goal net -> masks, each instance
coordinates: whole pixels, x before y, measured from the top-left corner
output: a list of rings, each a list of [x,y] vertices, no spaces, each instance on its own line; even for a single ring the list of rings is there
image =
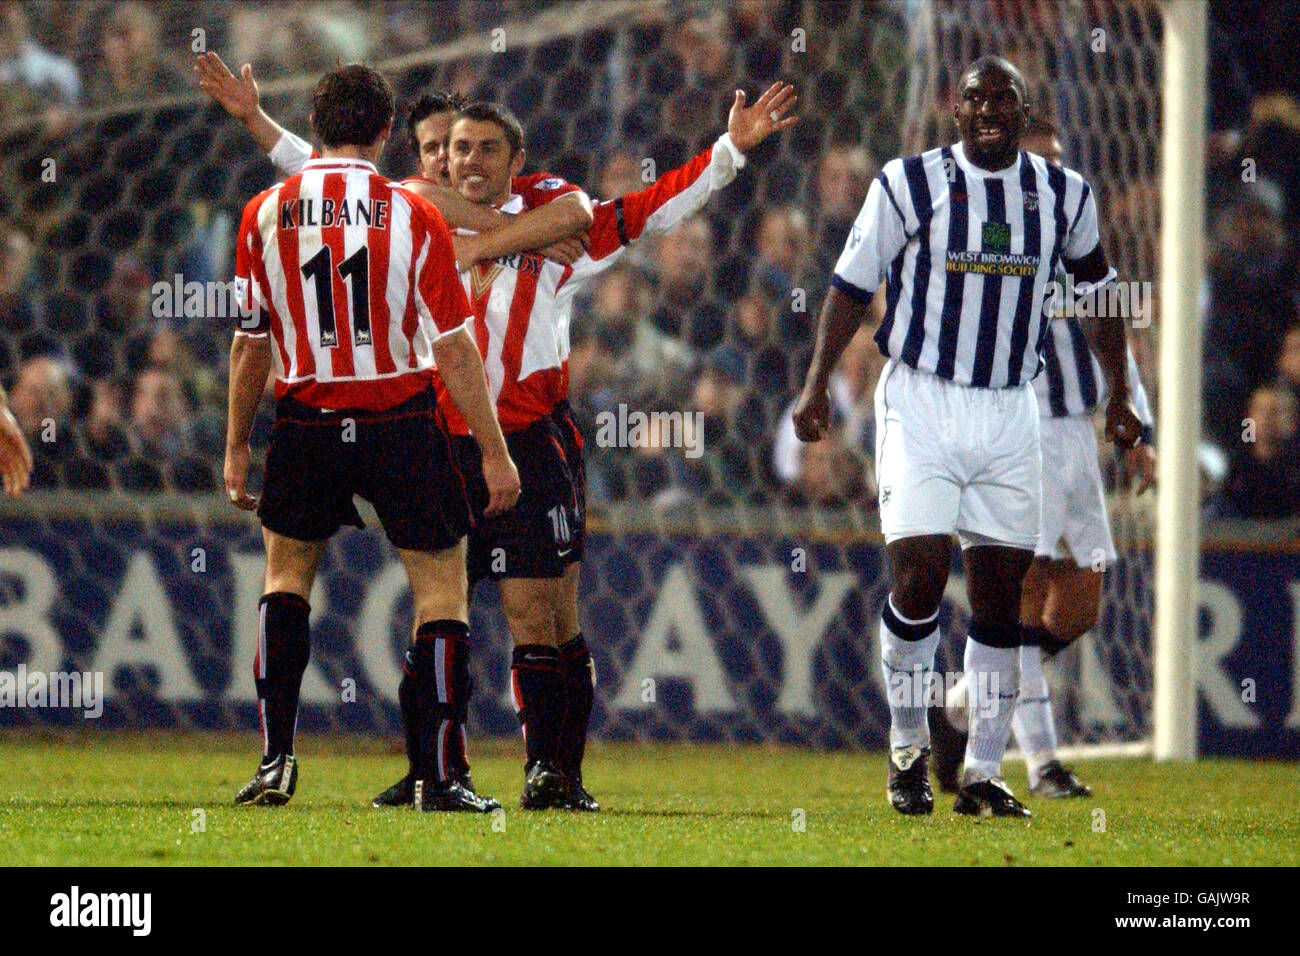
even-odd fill
[[[734,89],[754,97],[779,77],[799,88],[801,123],[757,149],[735,182],[674,235],[640,244],[577,301],[571,327],[573,403],[587,436],[590,540],[582,578],[582,623],[601,674],[593,733],[607,739],[730,740],[883,747],[887,723],[876,627],[887,584],[871,479],[871,393],[881,362],[864,338],[849,350],[838,383],[833,439],[803,450],[783,427],[807,366],[816,316],[832,267],[872,177],[887,158],[949,141],[952,86],[961,66],[983,52],[1007,54],[1029,75],[1036,104],[1059,121],[1067,158],[1097,189],[1108,253],[1123,277],[1154,282],[1159,10],[1143,2],[642,2],[276,3],[14,3],[5,32],[50,54],[42,71],[0,81],[1,374],[39,458],[34,491],[23,502],[0,504],[0,669],[103,675],[106,725],[254,728],[251,674],[263,553],[257,527],[220,498],[229,320],[210,291],[230,278],[234,226],[243,203],[277,175],[244,132],[198,92],[189,72],[195,52],[216,49],[232,67],[253,63],[269,114],[306,137],[311,89],[319,73],[341,61],[363,60],[386,71],[404,102],[431,86],[507,103],[526,127],[529,171],[548,169],[604,200],[643,187],[721,134]],[[395,733],[398,665],[412,614],[401,567],[380,532],[344,532],[332,542],[312,600],[313,657],[303,689],[303,728]],[[1103,622],[1053,674],[1062,737],[1082,743],[1142,741],[1150,727],[1150,527],[1143,504],[1116,490],[1112,510],[1121,559],[1108,576]],[[475,597],[473,735],[515,733],[507,691],[509,640],[493,586]],[[0,724],[78,724],[81,712],[41,704],[0,708]],[[961,580],[955,576],[942,616],[954,656],[965,628]],[[402,177],[415,169],[400,121],[380,171]],[[670,415],[700,415],[703,445],[683,447]],[[1143,368],[1151,369],[1154,325],[1132,335]],[[254,455],[265,454],[269,402],[254,429]]]

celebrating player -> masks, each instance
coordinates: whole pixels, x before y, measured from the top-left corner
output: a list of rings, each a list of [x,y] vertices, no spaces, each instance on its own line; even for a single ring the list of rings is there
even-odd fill
[[[28,487],[34,463],[33,455],[17,422],[8,406],[8,398],[4,388],[0,385],[0,468],[5,494],[13,498],[19,497]]]
[[[592,277],[614,263],[625,245],[643,235],[667,232],[696,211],[744,165],[743,152],[796,121],[786,115],[797,100],[791,87],[775,83],[751,108],[737,91],[726,134],[714,145],[646,190],[591,208],[581,190],[545,173],[519,177],[526,158],[522,129],[509,112],[490,104],[473,104],[456,116],[449,143],[451,180],[464,199],[517,216],[508,225],[480,235],[462,228],[455,239],[458,259],[476,313],[476,333],[503,428],[522,471],[523,493],[517,509],[497,522],[476,522],[470,544],[470,582],[489,576],[500,582],[505,613],[516,643],[511,682],[528,753],[521,807],[598,810],[582,783],[581,765],[593,695],[594,670],[578,622],[577,589],[585,515],[581,441],[567,404],[568,322],[574,295]],[[575,215],[588,216],[590,249],[569,267],[534,253],[518,254],[540,244],[528,241],[529,223],[549,210],[556,227],[570,228]],[[289,172],[309,154],[306,143],[281,139],[276,162]],[[409,775],[374,799],[377,806],[409,801],[413,777]],[[463,469],[474,485],[474,449],[469,447]],[[409,706],[398,688],[409,739]],[[469,434],[456,415],[448,413],[454,429]]]
[[[434,203],[450,224],[493,233],[493,247],[500,256],[532,249],[564,266],[572,263],[585,249],[583,234],[590,223],[590,203],[531,203],[539,208],[513,216],[486,204],[465,200],[451,187],[447,161],[447,139],[455,111],[465,104],[459,94],[435,91],[418,96],[407,115],[407,139],[419,161],[419,174],[403,180],[402,186]],[[307,141],[278,125],[261,107],[258,87],[250,64],[245,64],[238,79],[214,51],[199,56],[194,67],[202,89],[243,125],[276,166],[289,175],[297,174],[306,162],[319,156]],[[411,805],[418,776],[417,760],[419,723],[416,713],[413,646],[404,659],[398,693],[405,731],[409,768],[404,778],[371,801],[375,807]],[[458,695],[458,705],[442,733],[447,740],[442,755],[464,789],[474,791],[464,729],[469,693]],[[453,457],[463,476],[477,470],[478,447],[444,390],[440,390],[440,408],[463,427],[452,437]],[[532,184],[553,178],[542,173],[514,180],[512,189],[529,196]],[[551,190],[552,197],[573,192],[567,190]],[[585,201],[585,195],[575,194],[568,198]],[[475,488],[482,487],[481,476],[476,475]],[[471,241],[463,236],[457,241],[465,245]],[[468,670],[458,659],[455,667]],[[459,654],[465,646],[456,645]]]
[[[407,570],[415,605],[412,678],[418,722],[414,803],[417,809],[487,811],[500,806],[462,786],[448,758],[455,715],[468,693],[468,675],[458,654],[468,634],[464,568],[468,505],[432,385],[435,360],[446,388],[480,443],[488,514],[510,507],[518,497],[519,481],[485,387],[483,365],[469,328],[470,308],[456,274],[450,236],[438,211],[426,200],[379,176],[374,166],[391,134],[394,96],[385,77],[363,66],[345,66],[325,74],[314,91],[312,121],[325,153],[295,175],[254,197],[244,210],[238,235],[236,273],[246,313],[232,343],[225,484],[232,503],[260,514],[267,557],[265,592],[259,604],[259,651],[254,665],[265,749],[256,774],[236,797],[237,804],[285,804],[294,793],[298,772],[294,743],[299,687],[309,656],[309,592],[327,540],[342,524],[363,525],[351,500],[356,493],[371,502]],[[271,367],[276,377],[277,412],[260,504],[246,491],[251,421]]]
[[[451,187],[447,169],[447,138],[455,111],[465,104],[459,94],[453,92],[433,91],[419,95],[411,106],[407,118],[407,140],[419,163],[419,174],[403,180],[401,185],[434,203],[450,227],[463,227],[482,232],[513,226],[507,241],[527,243],[519,248],[535,249],[567,266],[581,254],[583,246],[577,237],[588,225],[549,211],[520,217],[518,222],[490,207],[465,200]],[[250,64],[244,64],[237,78],[214,50],[197,56],[194,69],[202,89],[229,114],[240,122],[277,167],[295,174],[307,159],[317,158],[309,143],[279,125],[261,108],[259,88]]]
[[[574,296],[590,279],[614,263],[627,245],[643,236],[669,232],[694,213],[744,165],[744,154],[773,133],[796,122],[787,115],[797,100],[791,87],[777,83],[748,108],[743,93],[736,93],[726,133],[711,147],[646,189],[594,207],[588,249],[569,269],[536,256],[506,256],[507,230],[456,239],[459,259],[479,322],[476,327],[502,423],[521,468],[524,492],[514,513],[476,527],[471,539],[470,576],[497,578],[515,645],[510,681],[527,748],[523,808],[599,809],[583,785],[581,767],[593,694],[593,671],[578,620],[578,575],[583,550],[585,481],[578,432],[567,403],[568,324]],[[462,111],[451,128],[449,165],[453,183],[465,198],[512,212],[562,198],[575,188],[556,179],[534,177],[523,194],[511,191],[525,158],[522,128],[507,111],[489,104],[475,104]]]
[[[1030,381],[1039,370],[1046,291],[1061,266],[1082,296],[1114,278],[1099,241],[1096,204],[1082,176],[1019,150],[1026,117],[1024,80],[1014,65],[996,56],[974,62],[960,77],[954,115],[961,142],[887,163],[871,187],[837,264],[822,312],[810,369],[793,415],[800,439],[816,442],[829,426],[828,376],[883,281],[886,288],[886,315],[874,337],[887,362],[876,391],[877,436],[876,465],[881,520],[893,585],[882,612],[881,651],[891,719],[887,795],[900,814],[932,813],[926,704],[939,632],[938,611],[949,573],[953,532],[961,542],[972,612],[964,664],[973,688],[964,776],[953,811],[968,815],[1029,816],[998,775],[1018,695],[1021,583],[1037,545],[1040,523],[1041,466],[1038,411]],[[1126,448],[1137,442],[1142,430],[1125,381],[1125,331],[1118,317],[1084,322],[1111,392],[1106,412],[1106,436]]]
[[[1101,367],[1088,348],[1079,320],[1070,315],[1050,322],[1043,349],[1044,370],[1032,380],[1038,403],[1043,464],[1042,528],[1034,558],[1024,579],[1021,608],[1020,695],[1012,725],[1016,741],[1027,762],[1030,793],[1050,798],[1087,797],[1092,791],[1056,758],[1057,743],[1048,685],[1043,670],[1043,658],[1055,655],[1095,626],[1099,617],[1105,568],[1117,559],[1105,506],[1105,493],[1099,466],[1093,412],[1107,401]],[[1156,460],[1150,439],[1154,421],[1131,348],[1126,359],[1127,380],[1143,427],[1143,441],[1125,451],[1127,470],[1137,477],[1139,493],[1153,482]],[[950,711],[946,707],[931,717],[935,776],[942,789],[955,792],[966,734],[950,723]],[[1060,166],[1062,149],[1051,121],[1034,119],[1022,140],[1023,148]],[[960,684],[950,704],[964,696]]]

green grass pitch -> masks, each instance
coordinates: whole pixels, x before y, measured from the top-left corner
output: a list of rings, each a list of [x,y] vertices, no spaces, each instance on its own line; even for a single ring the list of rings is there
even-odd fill
[[[229,801],[253,770],[259,742],[255,735],[82,733],[70,738],[6,730],[0,737],[0,765],[5,766],[8,794],[0,804],[0,839],[9,865],[438,865],[442,864],[733,865],[1293,865],[1300,861],[1300,802],[1294,763],[1209,759],[1186,765],[1158,765],[1142,760],[1088,761],[1079,770],[1096,792],[1091,799],[1059,802],[1027,797],[1023,766],[1009,763],[1008,780],[1035,813],[1031,821],[974,820],[951,814],[951,796],[940,795],[930,818],[900,818],[884,803],[884,755],[761,747],[594,745],[588,758],[587,783],[607,809],[598,815],[517,810],[522,760],[517,742],[472,743],[475,783],[506,806],[499,818],[370,809],[368,799],[403,772],[406,761],[389,744],[372,739],[307,737],[299,743],[301,771],[297,796],[284,808],[235,808]]]

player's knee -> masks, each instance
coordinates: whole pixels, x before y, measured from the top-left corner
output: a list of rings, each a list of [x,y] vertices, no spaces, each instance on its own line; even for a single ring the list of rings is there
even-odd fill
[[[529,588],[526,593],[512,595],[506,600],[504,608],[510,630],[516,644],[538,644],[555,645],[557,630],[556,610],[548,594],[541,589]]]
[[[415,625],[417,629],[421,625],[432,621],[447,620],[454,620],[467,621],[467,603],[463,596],[448,595],[443,598],[425,600],[417,603],[414,609]]]
[[[930,618],[938,609],[942,599],[944,582],[923,570],[908,569],[895,572],[891,592],[891,599],[897,612],[910,620],[924,620]]]

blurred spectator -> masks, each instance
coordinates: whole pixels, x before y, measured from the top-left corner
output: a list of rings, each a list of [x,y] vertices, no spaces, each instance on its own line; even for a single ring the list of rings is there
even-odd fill
[[[853,460],[841,456],[820,460],[819,467],[829,460],[858,469],[862,461],[870,461],[874,456],[874,413],[873,390],[885,361],[875,345],[868,330],[864,326],[855,333],[831,378],[828,390],[831,404],[831,424],[836,426],[836,442],[853,450],[857,457]],[[796,437],[792,416],[794,404],[792,400],[781,416],[773,449],[773,469],[778,478],[788,486],[799,487],[805,455],[818,443],[805,444]],[[852,483],[847,476],[833,487]],[[819,486],[831,487],[820,477]]]
[[[833,224],[840,234],[838,244],[842,245],[848,227],[858,215],[867,193],[874,165],[867,150],[853,144],[839,144],[831,147],[824,153],[818,163],[815,185],[819,211],[824,224]]]
[[[649,184],[643,181],[640,163],[627,150],[615,149],[608,153],[601,166],[597,184],[596,197],[601,200],[612,200],[620,196],[646,188]]]
[[[37,325],[37,311],[34,307],[32,294],[35,284],[33,244],[23,232],[17,228],[0,222],[0,330],[16,333],[26,332]]]
[[[1262,179],[1243,188],[1241,199],[1221,215],[1212,235],[1208,272],[1209,291],[1206,339],[1205,400],[1207,429],[1225,448],[1233,445],[1234,415],[1254,388],[1272,378],[1277,346],[1294,316],[1295,263],[1281,220],[1281,198],[1275,186]]]
[[[164,461],[174,458],[187,450],[190,412],[185,402],[180,381],[175,373],[162,367],[150,366],[137,377],[132,396],[130,425],[134,436],[147,456]]]
[[[88,83],[87,96],[90,105],[101,107],[112,106],[191,91],[181,71],[164,59],[161,47],[159,23],[152,9],[136,0],[127,0],[114,5],[103,27],[100,60]]]
[[[812,274],[820,282],[825,282],[823,275],[829,276],[842,250],[850,229],[864,202],[875,165],[866,149],[852,144],[836,144],[825,151],[819,160],[814,184],[818,226]]]
[[[57,424],[65,421],[72,405],[71,376],[67,365],[47,355],[30,359],[23,363],[10,394],[9,406],[30,444],[39,442],[41,431],[53,423]]]
[[[1288,389],[1300,403],[1300,323],[1290,326],[1283,337],[1282,344],[1277,359],[1278,384]]]
[[[793,499],[796,503],[825,507],[842,507],[856,505],[869,505],[875,493],[874,484],[869,475],[868,462],[861,449],[848,441],[840,428],[832,427],[821,441],[808,445],[800,460],[799,469],[792,485]]]
[[[1300,324],[1294,324],[1285,333],[1277,359],[1277,387],[1289,394],[1296,407],[1300,409]],[[1300,462],[1300,428],[1291,438],[1288,455]]]
[[[238,64],[250,61],[259,75],[268,76],[302,73],[317,74],[342,63],[366,61],[372,49],[374,19],[361,16],[354,5],[335,2],[316,2],[309,4],[239,4],[230,13],[230,62]]]
[[[654,248],[659,298],[651,320],[666,335],[678,337],[700,351],[709,349],[720,342],[725,330],[725,320],[716,309],[703,300],[703,294],[707,289],[715,256],[712,227],[707,219],[698,216],[680,225],[676,230],[659,238]]]
[[[791,376],[799,374],[790,368],[789,356],[776,342],[774,307],[761,295],[750,293],[738,300],[733,308],[728,331],[728,340],[746,360],[748,384],[769,404],[775,401],[781,401],[790,387]]]
[[[722,346],[708,355],[694,389],[689,409],[683,414],[680,434],[652,414],[647,442],[640,448],[642,460],[638,480],[639,492],[661,508],[687,501],[707,500],[715,504],[739,499],[750,484],[747,450],[734,433],[735,416],[744,396],[744,360],[732,347]]]
[[[6,114],[11,116],[53,107],[70,108],[77,106],[80,95],[80,82],[76,68],[71,61],[46,49],[33,39],[24,4],[9,1],[0,8],[0,102]]]
[[[1220,490],[1207,507],[1209,517],[1234,518],[1280,519],[1300,515],[1300,462],[1287,453],[1297,430],[1295,399],[1290,392],[1281,388],[1269,386],[1258,388],[1252,393],[1242,427],[1241,440],[1230,456],[1228,474]]]
[[[761,291],[773,301],[788,303],[810,241],[807,216],[794,205],[765,209],[755,235],[756,268],[753,277]]]
[[[665,333],[647,317],[652,294],[649,283],[641,273],[630,267],[616,267],[598,279],[590,295],[579,302],[574,325],[587,325],[614,362],[609,374],[611,384],[619,399],[635,407],[681,407],[689,391],[689,377],[696,360],[692,350],[674,337]]]
[[[74,441],[69,429],[69,416],[72,406],[72,375],[66,364],[52,357],[40,356],[24,361],[9,395],[9,405],[32,450],[35,461],[32,478],[32,487],[45,488],[57,487],[61,483],[62,462],[74,453]]]
[[[111,464],[129,455],[130,446],[125,423],[125,388],[122,383],[112,380],[101,380],[92,383],[90,408],[82,430],[88,451],[95,459]]]

